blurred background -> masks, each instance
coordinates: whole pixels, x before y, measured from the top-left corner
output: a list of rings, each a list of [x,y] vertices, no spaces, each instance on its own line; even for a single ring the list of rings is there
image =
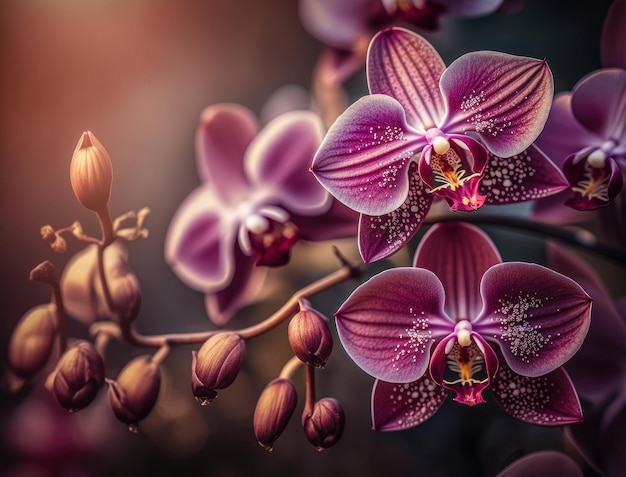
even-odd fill
[[[301,27],[296,0],[232,1],[217,0],[0,0],[0,244],[2,248],[0,344],[5,369],[8,338],[16,322],[30,307],[50,300],[48,288],[28,280],[29,270],[49,258],[59,270],[82,245],[70,239],[67,253],[55,256],[38,232],[47,223],[58,229],[79,219],[86,231],[97,235],[96,219],[74,199],[69,180],[69,160],[82,131],[90,129],[106,147],[113,161],[114,175],[111,208],[114,216],[147,206],[152,211],[146,222],[150,238],[129,244],[131,266],[141,282],[144,304],[136,326],[145,334],[209,329],[201,295],[185,287],[162,260],[167,225],[181,201],[199,182],[194,161],[194,136],[199,114],[208,105],[223,102],[241,103],[259,114],[268,96],[288,83],[307,89],[322,45]],[[445,476],[460,470],[467,476],[491,476],[518,457],[534,450],[561,447],[560,431],[521,424],[490,403],[473,409],[447,402],[435,419],[403,433],[371,432],[369,408],[372,381],[346,357],[338,342],[328,367],[318,374],[318,395],[338,397],[347,412],[347,427],[341,442],[322,455],[310,446],[299,425],[300,407],[272,454],[258,446],[251,428],[255,401],[266,383],[275,377],[290,354],[284,328],[250,342],[247,364],[239,379],[208,407],[199,407],[191,394],[189,380],[192,347],[177,347],[166,360],[164,385],[155,411],[140,426],[139,435],[130,434],[112,415],[104,389],[95,405],[71,417],[47,397],[39,379],[14,394],[2,390],[0,417],[0,474],[8,476],[194,475],[198,476],[279,475],[377,475],[398,472],[408,475]],[[520,12],[467,20],[444,19],[441,32],[426,34],[448,63],[467,51],[487,49],[547,59],[554,74],[556,91],[568,90],[584,75],[600,67],[599,38],[609,1],[573,2],[563,11],[553,2],[526,0]],[[241,326],[267,317],[297,287],[337,267],[327,244],[298,246],[293,264],[273,274],[273,293],[262,306],[247,308],[235,318]],[[506,260],[543,260],[541,240],[495,230],[493,236]],[[107,376],[113,377],[132,356],[146,352],[115,342],[107,356]],[[356,285],[350,282],[311,301],[329,317]],[[364,75],[358,72],[347,84],[352,100],[367,93]],[[623,270],[605,262],[599,265],[612,274],[623,284]],[[352,240],[338,243],[350,258],[359,256]],[[87,337],[85,327],[72,323],[70,336]],[[303,373],[295,377],[302,392]],[[396,259],[408,263],[409,252]]]

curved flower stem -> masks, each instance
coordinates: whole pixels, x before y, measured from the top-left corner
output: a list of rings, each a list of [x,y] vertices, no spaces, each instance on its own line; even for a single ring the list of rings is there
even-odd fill
[[[148,336],[138,333],[134,327],[133,323],[127,322],[118,323],[112,322],[99,322],[92,325],[91,331],[92,335],[104,332],[135,346],[144,347],[160,347],[166,345],[196,344],[204,342],[214,334],[229,331],[236,333],[242,338],[246,340],[262,334],[276,327],[295,313],[299,307],[299,300],[322,292],[352,278],[357,278],[363,271],[364,265],[355,266],[351,264],[335,249],[336,254],[342,263],[342,267],[336,271],[318,280],[294,293],[282,307],[262,322],[240,330],[222,330],[224,329],[187,333],[176,333]]]
[[[35,281],[39,281],[47,284],[51,288],[53,299],[56,309],[55,314],[59,345],[61,354],[67,349],[67,318],[61,291],[54,267],[50,261],[46,260],[31,270],[29,278]]]
[[[294,356],[283,366],[278,378],[285,379],[291,379],[295,372],[304,364],[298,357]]]
[[[315,377],[315,367],[307,364],[306,369],[306,380],[305,384],[306,392],[305,401],[303,411],[303,417],[311,414],[315,405],[316,400]]]
[[[426,219],[423,225],[432,225],[443,222],[460,221],[481,225],[486,225],[499,226],[521,230],[545,237],[551,237],[589,251],[626,266],[626,251],[615,248],[598,242],[594,236],[585,231],[574,231],[552,226],[548,224],[514,217],[505,217],[497,215],[492,216],[479,214],[469,213],[471,214],[464,214],[462,218],[451,216],[439,217],[435,219]]]

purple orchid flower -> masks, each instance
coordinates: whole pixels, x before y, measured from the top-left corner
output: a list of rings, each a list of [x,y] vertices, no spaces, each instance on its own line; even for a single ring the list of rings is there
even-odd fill
[[[241,105],[219,104],[206,108],[202,113],[196,137],[198,171],[203,183],[190,194],[179,207],[169,227],[165,248],[166,259],[180,279],[193,288],[205,293],[208,314],[216,324],[225,324],[238,308],[251,300],[262,282],[267,266],[279,266],[288,263],[291,247],[300,239],[315,241],[351,236],[356,222],[355,214],[332,199],[308,172],[308,166],[323,136],[322,122],[317,115],[308,111],[296,111],[283,114],[274,119],[261,130],[252,113]]]
[[[626,17],[626,2],[619,0],[611,5],[604,25],[601,46],[602,59],[604,68],[591,73],[580,80],[570,92],[560,93],[555,97],[552,108],[544,129],[536,142],[551,159],[561,166],[569,182],[568,191],[552,197],[550,201],[539,202],[536,211],[539,217],[554,217],[554,208],[564,204],[578,211],[588,211],[606,207],[617,197],[623,187],[626,164],[626,46],[626,32],[623,27]],[[565,214],[562,221],[573,221],[581,218],[571,214]]]
[[[591,300],[581,287],[571,279],[539,265],[519,262],[503,263],[493,243],[479,228],[463,223],[440,223],[429,230],[420,243],[414,259],[414,267],[390,269],[375,276],[355,290],[336,313],[337,330],[343,346],[358,366],[378,380],[374,387],[372,406],[375,429],[394,430],[414,426],[433,415],[446,398],[446,389],[456,392],[455,401],[471,406],[484,402],[481,391],[490,386],[497,402],[517,418],[538,424],[555,425],[581,420],[580,405],[570,380],[561,367],[580,347],[589,327]],[[498,344],[495,350],[490,343]]]
[[[391,28],[380,32],[373,38],[368,51],[367,75],[371,94],[351,105],[330,128],[314,159],[311,170],[321,183],[340,201],[361,214],[359,229],[359,247],[364,260],[370,262],[392,255],[413,236],[428,213],[434,197],[444,199],[452,210],[472,211],[481,207],[488,199],[482,186],[491,157],[506,158],[507,180],[503,181],[498,200],[513,202],[538,198],[562,190],[567,183],[539,150],[526,151],[541,130],[549,112],[553,89],[552,74],[544,61],[493,52],[473,52],[460,57],[447,68],[434,48],[419,35],[400,28]],[[541,168],[549,174],[546,179],[528,170]],[[474,133],[481,142],[465,133]]]

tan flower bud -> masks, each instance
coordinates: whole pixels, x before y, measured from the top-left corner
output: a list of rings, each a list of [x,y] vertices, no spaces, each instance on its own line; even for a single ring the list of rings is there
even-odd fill
[[[71,185],[75,195],[82,205],[91,210],[98,212],[107,207],[110,195],[112,183],[112,166],[110,158],[105,148],[90,131],[85,131],[78,142],[72,157],[70,167],[70,177]]]
[[[32,308],[26,312],[17,324],[10,339],[8,356],[10,365],[14,373],[21,378],[29,378],[42,369],[50,358],[54,345],[56,333],[56,322],[55,318],[56,308],[55,304],[43,304]]]
[[[128,425],[130,431],[137,432],[139,421],[143,420],[152,410],[157,400],[160,388],[161,376],[159,365],[152,360],[150,355],[143,355],[132,360],[122,369],[116,381],[106,379],[109,386],[109,397],[111,406],[117,418],[122,422]]]
[[[267,450],[271,451],[276,440],[283,432],[287,425],[295,409],[297,402],[297,393],[294,384],[290,379],[278,378],[269,383],[265,388],[259,398],[254,412],[253,423],[254,432],[259,444]]]
[[[333,446],[342,436],[345,425],[345,414],[341,405],[335,398],[323,398],[315,403],[313,409],[310,413],[305,411],[302,416],[302,425],[305,433],[309,441],[315,446],[318,451],[323,451]]]
[[[322,368],[324,367],[332,351],[333,345],[333,339],[328,324],[328,319],[312,308],[307,300],[301,298],[300,303],[300,311],[296,313],[290,321],[288,328],[288,336],[289,342],[294,353],[300,360],[309,365]]]
[[[231,385],[239,373],[245,358],[245,342],[237,333],[227,332],[221,332],[210,337],[201,347],[198,352],[192,352],[192,391],[197,400],[203,405],[210,403],[217,395],[215,390],[225,388]]]
[[[80,340],[72,345],[61,357],[55,369],[52,390],[61,405],[71,412],[80,410],[88,406],[93,400],[104,383],[104,361],[93,345],[89,341]]]
[[[116,315],[110,311],[106,302],[101,282],[97,268],[97,246],[93,245],[76,254],[70,261],[65,268],[61,278],[60,284],[66,310],[72,317],[84,323],[89,324],[100,319],[115,319],[119,316],[123,320],[131,320],[137,317],[141,307],[142,297],[139,283],[127,261],[127,252],[121,244],[115,242],[106,248],[104,252],[104,268],[112,300],[120,315]]]

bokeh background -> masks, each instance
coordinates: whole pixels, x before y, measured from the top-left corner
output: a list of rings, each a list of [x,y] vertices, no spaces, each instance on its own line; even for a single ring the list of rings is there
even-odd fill
[[[4,369],[9,335],[18,318],[32,306],[50,300],[48,289],[27,279],[31,267],[48,258],[60,269],[82,245],[70,239],[67,254],[54,255],[38,233],[44,223],[59,228],[79,219],[86,231],[97,234],[97,222],[74,198],[69,183],[69,160],[83,129],[93,131],[110,153],[115,170],[111,207],[114,215],[148,206],[153,211],[148,218],[149,239],[129,244],[131,264],[141,283],[145,302],[137,326],[144,333],[203,330],[211,326],[205,315],[202,296],[184,286],[163,262],[163,245],[168,223],[181,201],[198,183],[194,161],[194,133],[201,109],[218,102],[237,102],[260,114],[267,97],[288,83],[309,89],[313,67],[323,46],[300,26],[296,0],[233,1],[219,0],[0,0],[0,244],[3,256],[0,271],[0,344]],[[534,450],[562,447],[560,431],[518,423],[492,403],[470,409],[447,402],[436,418],[411,431],[379,434],[370,430],[369,402],[372,380],[349,361],[338,343],[328,368],[318,374],[318,395],[341,399],[348,415],[344,438],[329,452],[318,454],[307,442],[299,425],[300,404],[291,423],[271,454],[255,443],[251,421],[256,398],[290,356],[284,326],[250,343],[247,365],[237,382],[208,407],[199,407],[191,395],[189,382],[191,347],[176,348],[165,362],[165,381],[157,407],[135,436],[114,418],[103,390],[96,405],[71,417],[47,398],[38,379],[15,394],[2,390],[0,416],[0,475],[13,476],[185,475],[226,477],[243,475],[364,476],[401,472],[405,475],[444,476],[461,471],[468,476],[493,476],[513,459]],[[469,50],[488,49],[547,59],[554,73],[556,91],[568,90],[584,75],[600,67],[599,38],[609,1],[569,2],[565,11],[555,2],[527,0],[519,12],[469,20],[444,19],[442,31],[427,35],[447,63]],[[299,245],[293,264],[273,274],[272,291],[264,305],[244,309],[236,319],[243,325],[267,317],[293,290],[337,266],[326,245]],[[543,260],[542,241],[514,233],[490,229],[506,260]],[[130,357],[147,352],[116,343],[109,348],[107,376],[113,377]],[[351,283],[313,299],[315,305],[330,316],[355,285]],[[599,261],[614,292],[624,292],[621,268]],[[365,76],[359,72],[347,83],[351,99],[366,94]],[[351,257],[358,256],[352,240],[338,244]],[[84,326],[71,324],[71,336],[87,337]],[[408,252],[395,260],[408,263]],[[302,392],[303,374],[295,377]]]

